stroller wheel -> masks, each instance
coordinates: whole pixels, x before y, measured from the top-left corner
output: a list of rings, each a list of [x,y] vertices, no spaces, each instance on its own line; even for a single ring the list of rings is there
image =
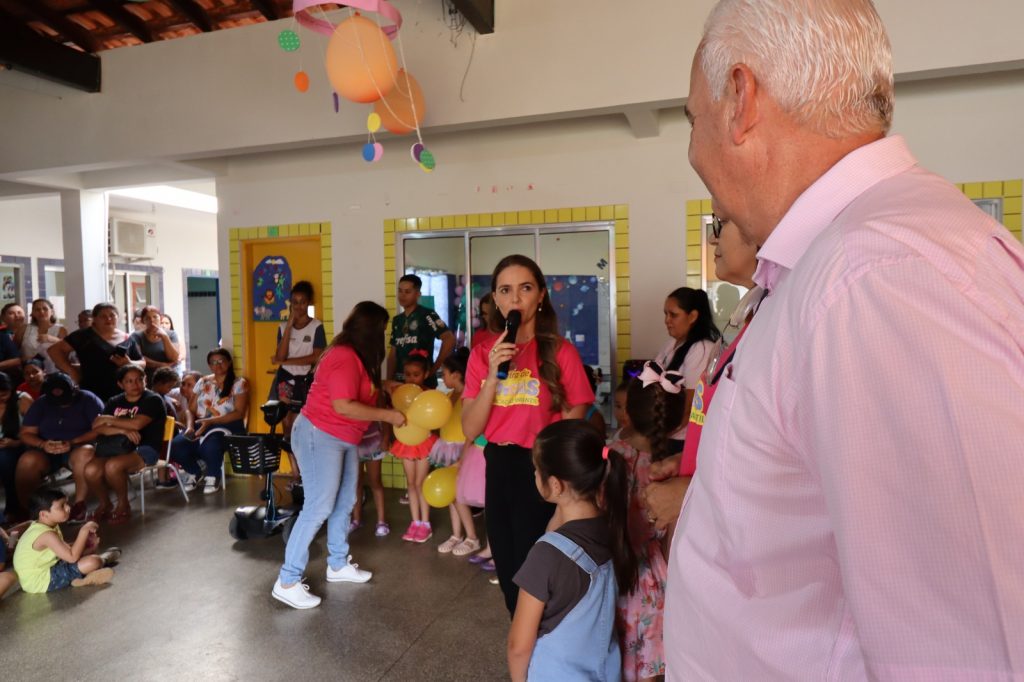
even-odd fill
[[[240,523],[238,517],[233,515],[229,523],[229,535],[236,540],[247,540],[247,533]]]

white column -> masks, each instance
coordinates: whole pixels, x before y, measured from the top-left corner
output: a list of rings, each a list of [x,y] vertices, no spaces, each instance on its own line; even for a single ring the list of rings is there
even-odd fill
[[[69,190],[60,192],[65,273],[65,282],[67,318],[73,330],[75,317],[82,310],[109,299],[109,291],[107,267],[107,198],[103,192]]]

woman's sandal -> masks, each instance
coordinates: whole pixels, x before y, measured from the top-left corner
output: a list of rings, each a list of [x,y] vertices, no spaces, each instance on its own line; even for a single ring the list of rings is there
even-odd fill
[[[493,559],[488,559],[488,560],[478,565],[483,571],[488,572],[494,572],[496,569]]]
[[[492,560],[492,556],[482,556],[482,553],[471,556],[468,560],[471,564],[481,564]]]
[[[112,507],[107,507],[105,508],[98,508],[86,514],[85,520],[99,523],[108,521],[112,512]]]
[[[130,508],[123,511],[114,511],[109,514],[107,521],[109,525],[116,525],[125,523],[130,520],[131,514]]]

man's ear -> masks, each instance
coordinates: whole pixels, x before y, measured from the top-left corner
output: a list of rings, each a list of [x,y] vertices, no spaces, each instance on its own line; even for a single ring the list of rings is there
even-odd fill
[[[760,90],[759,84],[754,74],[747,65],[741,63],[733,66],[730,71],[727,83],[727,90],[732,106],[732,110],[728,124],[732,142],[738,145],[742,143],[760,120],[759,100]]]

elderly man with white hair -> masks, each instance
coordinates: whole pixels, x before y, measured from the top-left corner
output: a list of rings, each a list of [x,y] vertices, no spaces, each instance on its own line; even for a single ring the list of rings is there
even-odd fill
[[[699,461],[673,542],[666,609],[667,673],[671,680],[1024,680],[1024,315],[1024,247],[947,182],[921,168],[900,136],[887,136],[893,109],[892,55],[884,27],[870,0],[721,0],[712,11],[693,63],[687,115],[692,125],[689,160],[711,192],[720,218],[734,221],[760,249],[756,282],[768,292],[710,406],[698,455]]]

